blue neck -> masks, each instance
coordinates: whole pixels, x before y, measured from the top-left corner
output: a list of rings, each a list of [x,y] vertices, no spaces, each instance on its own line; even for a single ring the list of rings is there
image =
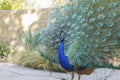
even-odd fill
[[[59,53],[58,57],[59,55],[59,61],[61,65],[65,70],[72,71],[74,70],[74,66],[73,65],[69,63],[69,60],[67,56],[65,56],[64,51],[64,42],[62,42],[64,41],[60,42]]]

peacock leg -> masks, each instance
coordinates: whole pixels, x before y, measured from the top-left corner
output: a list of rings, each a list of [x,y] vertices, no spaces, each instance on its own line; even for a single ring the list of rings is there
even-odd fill
[[[78,76],[78,80],[80,80],[81,75],[79,73]]]
[[[72,72],[71,76],[72,74],[72,76],[71,80],[75,79],[74,78],[74,72]]]

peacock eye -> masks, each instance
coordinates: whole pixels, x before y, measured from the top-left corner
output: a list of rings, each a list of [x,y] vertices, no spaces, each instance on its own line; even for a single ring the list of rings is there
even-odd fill
[[[104,10],[104,7],[100,7],[96,10],[98,11],[99,11],[99,12]]]
[[[99,27],[103,26],[103,23],[99,23],[98,22],[97,27]]]
[[[94,22],[95,20],[95,18],[91,18],[90,21],[90,22]]]
[[[106,37],[107,36],[110,36],[112,34],[110,33],[112,32],[109,31],[105,32]]]
[[[87,48],[87,52],[91,52],[91,49],[89,48]]]
[[[106,40],[106,38],[100,38],[100,41],[105,42]]]
[[[99,47],[99,44],[98,43],[94,43],[93,47],[94,45],[94,49],[95,48]]]
[[[100,13],[97,17],[102,20],[103,19],[105,18],[105,15],[101,14]]]
[[[107,24],[109,26],[107,27],[112,27],[113,26],[113,22],[111,22]]]
[[[95,31],[94,34],[95,35],[99,35],[100,32],[99,31]]]
[[[86,23],[84,23],[82,27],[84,28],[87,27],[88,24]]]
[[[108,14],[110,15],[108,16],[112,17],[116,16],[116,13],[112,12]]]
[[[89,42],[93,42],[94,40],[95,39],[91,38],[90,37]]]
[[[90,16],[95,12],[93,11],[89,11],[87,15]]]
[[[112,42],[112,45],[116,45],[117,43],[116,39],[115,41],[114,39]]]
[[[109,7],[114,7],[118,4],[116,3],[111,3],[110,2]]]
[[[109,50],[109,46],[108,48],[107,46],[103,48],[104,51],[108,51]]]

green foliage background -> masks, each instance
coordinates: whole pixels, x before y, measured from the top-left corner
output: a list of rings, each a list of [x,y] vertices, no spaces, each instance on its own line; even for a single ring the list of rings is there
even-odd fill
[[[0,10],[10,10],[23,9],[28,9],[28,4],[27,6],[26,0],[10,0],[12,1],[6,0],[4,0],[0,2]]]
[[[6,56],[7,58],[8,54],[15,53],[11,51],[13,50],[14,52],[14,49],[9,45],[8,45],[4,42],[0,42],[0,57],[2,58]]]

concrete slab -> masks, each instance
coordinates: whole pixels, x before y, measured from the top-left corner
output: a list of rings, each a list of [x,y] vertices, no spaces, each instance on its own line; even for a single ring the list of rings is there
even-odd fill
[[[19,65],[12,64],[6,63],[0,63],[0,80],[60,80],[64,79],[69,80],[71,79],[71,77],[70,73],[65,73],[53,72],[38,70],[33,69],[24,67]],[[120,80],[120,70],[107,69],[105,68],[103,69],[97,69],[90,75],[83,75],[81,76],[81,80]],[[75,76],[74,80],[77,80],[77,74],[75,74]]]

